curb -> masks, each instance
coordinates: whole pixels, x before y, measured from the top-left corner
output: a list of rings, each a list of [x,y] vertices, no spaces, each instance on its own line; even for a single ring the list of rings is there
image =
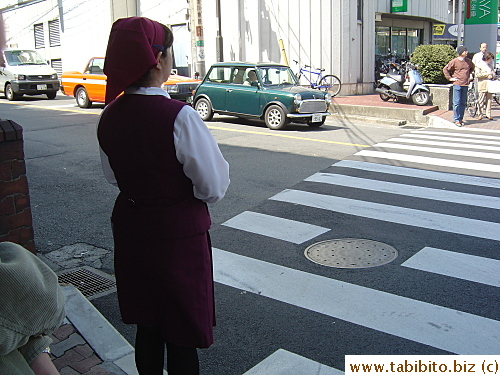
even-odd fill
[[[138,375],[135,365],[134,354],[134,349],[92,304],[74,287],[70,285],[64,285],[62,288],[66,301],[65,305],[67,318],[104,363],[98,366],[120,375]]]

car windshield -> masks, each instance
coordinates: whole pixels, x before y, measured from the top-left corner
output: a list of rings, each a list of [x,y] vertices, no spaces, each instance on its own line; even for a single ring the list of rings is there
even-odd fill
[[[257,69],[263,82],[264,86],[279,85],[293,85],[297,84],[296,76],[289,67],[273,66],[268,67],[258,67]]]
[[[11,51],[4,51],[7,62],[10,66],[27,65],[46,65],[45,61],[36,51],[30,50],[15,50]]]

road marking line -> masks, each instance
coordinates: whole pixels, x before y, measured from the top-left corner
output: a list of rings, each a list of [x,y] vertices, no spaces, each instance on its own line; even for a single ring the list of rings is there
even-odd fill
[[[366,162],[349,160],[343,160],[332,165],[335,167],[358,169],[366,171],[409,177],[424,179],[461,184],[473,185],[492,188],[500,188],[500,179],[465,175],[452,173],[434,171],[412,168]]]
[[[470,157],[479,158],[496,159],[500,159],[500,154],[471,151],[456,149],[435,148],[431,147],[415,146],[406,144],[386,143],[379,143],[374,145],[374,147],[385,148],[391,148],[424,152],[429,153],[434,153],[450,155],[456,155]]]
[[[214,248],[214,278],[216,282],[349,322],[451,352],[459,354],[478,355],[497,354],[500,340],[500,322],[495,320],[372,289],[277,265]]]
[[[343,371],[327,366],[283,349],[279,349],[264,360],[243,374],[244,375],[303,375],[307,374],[324,375],[344,375]]]
[[[273,133],[267,132],[257,131],[253,131],[241,129],[234,129],[216,126],[208,125],[207,126],[209,129],[220,130],[243,133],[279,137],[300,140],[304,140],[323,143],[345,145],[349,146],[362,147],[371,147],[370,145],[356,144],[341,142],[309,138],[303,137],[291,136],[289,135],[276,133],[274,130]]]
[[[101,113],[90,112],[82,110],[72,109],[59,108],[51,106],[50,107],[46,106],[33,105],[24,103],[8,103],[11,104],[17,105],[19,106],[23,106],[27,108],[43,109],[47,110],[51,110],[67,112],[79,113],[83,114],[87,114],[100,115]]]
[[[419,130],[414,133],[423,134],[429,134],[448,135],[454,137],[475,138],[497,139],[500,140],[500,136],[498,135],[476,134],[467,133],[449,132],[443,132],[424,130]],[[469,129],[473,131],[477,129]],[[492,132],[498,133],[498,131],[494,131]],[[467,129],[462,129],[465,130],[469,130]],[[488,130],[485,131],[488,132]]]
[[[402,266],[424,271],[466,280],[497,287],[500,287],[500,261],[498,260],[460,253],[429,247],[425,247],[402,264]]]
[[[307,181],[322,183],[353,188],[414,197],[470,205],[489,208],[500,209],[500,198],[496,197],[458,192],[454,191],[437,189],[391,182],[349,176],[330,173],[317,173],[305,179]]]
[[[500,145],[500,142],[498,141],[483,140],[483,139],[479,140],[475,139],[468,139],[453,137],[448,137],[428,135],[415,133],[409,133],[407,134],[402,134],[401,137],[407,138],[424,139],[439,140],[459,142],[476,143],[481,144]]]
[[[500,173],[500,165],[481,163],[470,162],[437,158],[422,156],[409,155],[387,152],[368,150],[362,150],[355,154],[355,156],[362,156],[385,159],[389,159],[393,161],[402,161],[411,162],[428,165],[451,167],[452,168],[481,171]]]
[[[245,231],[298,244],[302,243],[318,236],[330,230],[331,229],[296,221],[263,214],[254,212],[245,211],[222,224],[226,226]]]
[[[346,198],[319,194],[296,190],[287,189],[268,199],[289,203],[302,205],[315,208],[389,222],[406,225],[459,234],[500,241],[500,223],[491,222],[474,219],[460,217],[420,210]]]
[[[500,151],[500,147],[492,146],[487,146],[483,144],[473,144],[459,143],[439,141],[433,141],[417,139],[399,137],[401,138],[393,138],[386,141],[389,142],[398,142],[419,144],[424,145],[446,147],[451,147],[466,148],[486,150],[496,151]]]

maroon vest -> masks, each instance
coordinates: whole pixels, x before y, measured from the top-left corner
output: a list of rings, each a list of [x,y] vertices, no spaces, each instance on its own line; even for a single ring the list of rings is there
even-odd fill
[[[116,202],[112,218],[115,228],[151,235],[169,238],[187,236],[206,231],[210,226],[210,217],[205,203],[194,197],[192,181],[183,173],[182,165],[177,159],[174,145],[173,128],[176,117],[185,104],[162,96],[131,95],[127,94],[116,99],[103,111],[98,128],[98,138],[101,147],[108,157],[110,165],[114,173],[121,193]]]

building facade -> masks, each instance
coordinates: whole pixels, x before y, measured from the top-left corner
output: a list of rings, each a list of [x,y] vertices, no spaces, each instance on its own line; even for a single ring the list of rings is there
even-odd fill
[[[309,65],[339,76],[343,84],[342,94],[347,95],[369,93],[373,91],[374,72],[376,56],[391,54],[403,57],[409,55],[417,45],[432,43],[433,27],[435,23],[446,23],[449,17],[449,0],[196,0],[0,0],[6,27],[7,45],[23,48],[35,48],[59,71],[82,70],[90,56],[104,56],[111,23],[118,18],[137,15],[148,17],[171,26],[175,36],[174,54],[179,74],[193,76],[196,71],[202,76],[211,64],[217,61],[268,61],[289,64],[294,71],[300,65]]]

